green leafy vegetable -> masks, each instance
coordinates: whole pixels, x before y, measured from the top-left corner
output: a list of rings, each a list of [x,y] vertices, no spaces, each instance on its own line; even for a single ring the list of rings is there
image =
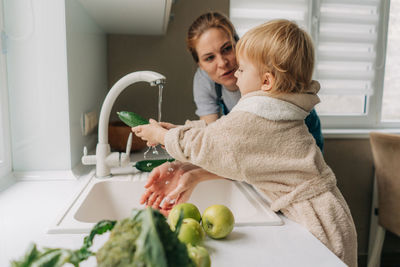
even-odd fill
[[[100,235],[104,233],[113,229],[116,223],[116,221],[108,220],[103,220],[99,222],[92,228],[92,229],[89,235],[84,238],[84,243],[82,248],[88,248],[93,244],[93,240],[95,236],[96,235]]]
[[[109,239],[97,253],[96,257],[99,267],[104,266],[112,267],[121,266],[144,266],[149,267],[154,266],[159,267],[194,267],[195,265],[188,255],[187,246],[179,241],[176,233],[171,230],[164,216],[159,212],[148,207],[144,210],[134,211],[132,217],[118,222],[112,231]]]
[[[175,230],[174,231],[177,235],[178,237],[182,224],[183,224],[184,214],[184,210],[182,209],[180,209],[179,217],[177,222],[176,223],[175,228],[174,226]],[[170,227],[171,229],[171,224]]]
[[[145,223],[140,224],[142,226],[140,234],[136,242],[137,249],[134,258],[134,262],[143,262],[145,266],[149,266],[168,267],[165,253],[164,248],[157,230],[157,223],[153,214],[153,210],[148,208],[138,216],[136,218]]]
[[[118,221],[114,228],[111,232],[110,236],[106,243],[97,251],[96,256],[98,267],[113,266],[133,266],[133,261],[136,249],[136,244],[135,242],[139,235],[141,227],[139,222],[127,218],[122,220]]]
[[[121,120],[126,124],[131,127],[134,127],[140,125],[147,124],[150,122],[139,115],[133,112],[125,111],[121,111],[116,113],[118,114],[118,115]]]
[[[70,263],[75,266],[79,266],[79,262],[87,259],[91,254],[83,259],[81,257],[82,254],[77,250],[73,250],[57,248],[44,248],[43,251],[39,251],[36,246],[36,244],[31,244],[28,249],[25,255],[19,260],[12,261],[11,264],[12,267],[19,267],[42,266],[46,266],[57,267],[62,266],[67,263]]]
[[[33,261],[38,258],[40,253],[37,249],[36,244],[32,243],[31,243],[28,248],[24,256],[19,260],[13,261],[11,262],[11,266],[16,267],[26,267],[30,266]]]
[[[36,244],[31,243],[24,256],[19,260],[12,261],[11,264],[12,267],[29,267],[33,266],[54,267],[58,267],[62,266],[67,263],[69,263],[75,266],[79,266],[79,263],[89,258],[91,256],[96,254],[92,252],[89,249],[92,244],[94,236],[102,234],[112,229],[116,222],[114,221],[105,220],[99,222],[95,225],[91,231],[90,235],[85,237],[83,246],[78,250],[74,250],[58,248],[43,248],[43,252],[38,250]]]
[[[189,252],[185,244],[181,243],[177,237],[177,231],[173,233],[165,218],[159,211],[149,208],[142,210],[133,210],[131,218],[126,218],[117,222],[107,220],[101,221],[94,226],[89,235],[84,238],[83,246],[78,250],[74,250],[58,248],[44,248],[42,251],[38,250],[35,244],[31,244],[26,253],[21,259],[11,262],[11,267],[59,267],[69,263],[77,267],[80,263],[92,255],[96,255],[97,262],[99,267],[196,267],[194,260],[198,261],[199,256],[192,256],[193,260],[189,257]],[[111,230],[110,236],[106,243],[95,253],[89,250],[93,242],[95,235],[102,234]],[[183,212],[181,212],[177,225],[178,232],[183,220]]]
[[[174,161],[176,159],[160,159],[158,160],[144,160],[136,162],[137,163],[133,166],[135,167],[139,170],[143,172],[151,172],[155,167],[159,166],[167,161],[170,162]]]

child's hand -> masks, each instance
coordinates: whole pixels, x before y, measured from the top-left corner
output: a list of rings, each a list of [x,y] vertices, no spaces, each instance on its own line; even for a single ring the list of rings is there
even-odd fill
[[[177,127],[178,126],[171,123],[165,122],[160,122],[159,125],[168,130],[174,128],[175,128]]]
[[[198,176],[196,170],[203,170],[199,167],[188,163],[177,162],[167,162],[156,168],[150,173],[148,182],[145,186],[147,189],[141,198],[140,203],[142,204],[146,203],[147,206],[151,206],[156,209],[160,209],[163,214],[168,214],[169,210],[176,204],[184,202],[188,200],[194,188],[200,180],[201,176]],[[162,207],[159,206],[162,202]]]
[[[163,127],[156,121],[152,119],[149,120],[150,123],[146,125],[142,125],[134,127],[131,129],[137,136],[146,141],[148,146],[154,146],[158,144],[160,144],[164,145],[164,138],[165,134],[168,130]]]
[[[165,216],[168,217],[169,213],[175,205],[182,203],[184,203],[188,201],[195,187],[192,188],[192,189],[184,191],[181,193],[180,194],[176,200],[170,203],[163,204],[162,207],[158,207],[160,208],[160,212]]]

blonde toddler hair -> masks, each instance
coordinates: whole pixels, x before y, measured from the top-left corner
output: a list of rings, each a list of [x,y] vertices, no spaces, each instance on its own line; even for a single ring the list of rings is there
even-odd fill
[[[310,86],[314,65],[314,47],[310,36],[295,23],[284,19],[273,20],[253,28],[244,34],[237,44],[236,49],[237,58],[244,57],[260,69],[260,75],[269,71],[275,78],[275,83],[270,93],[301,93]]]

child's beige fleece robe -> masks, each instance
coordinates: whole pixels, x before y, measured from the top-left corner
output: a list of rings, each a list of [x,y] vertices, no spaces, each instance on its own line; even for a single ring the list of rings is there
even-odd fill
[[[165,146],[169,154],[176,159],[183,162],[190,162],[220,176],[249,183],[267,195],[273,201],[271,207],[275,211],[280,211],[289,218],[303,225],[315,236],[349,266],[357,266],[357,240],[355,228],[351,214],[346,202],[337,187],[335,175],[325,162],[320,150],[305,124],[304,120],[319,99],[316,94],[320,88],[318,82],[313,82],[308,93],[302,94],[283,94],[273,97],[267,93],[260,91],[253,92],[245,95],[232,110],[229,114],[206,126],[202,121],[188,121],[185,125],[169,130],[165,137]]]

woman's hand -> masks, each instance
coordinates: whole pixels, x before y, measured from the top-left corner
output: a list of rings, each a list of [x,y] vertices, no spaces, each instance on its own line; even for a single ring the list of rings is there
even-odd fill
[[[168,128],[166,127],[170,127],[173,128],[174,124],[164,123],[159,123],[153,119],[148,120],[150,123],[146,125],[142,125],[131,128],[132,132],[143,140],[147,141],[147,145],[150,146],[154,146],[160,144],[164,145],[164,137],[166,133]]]

